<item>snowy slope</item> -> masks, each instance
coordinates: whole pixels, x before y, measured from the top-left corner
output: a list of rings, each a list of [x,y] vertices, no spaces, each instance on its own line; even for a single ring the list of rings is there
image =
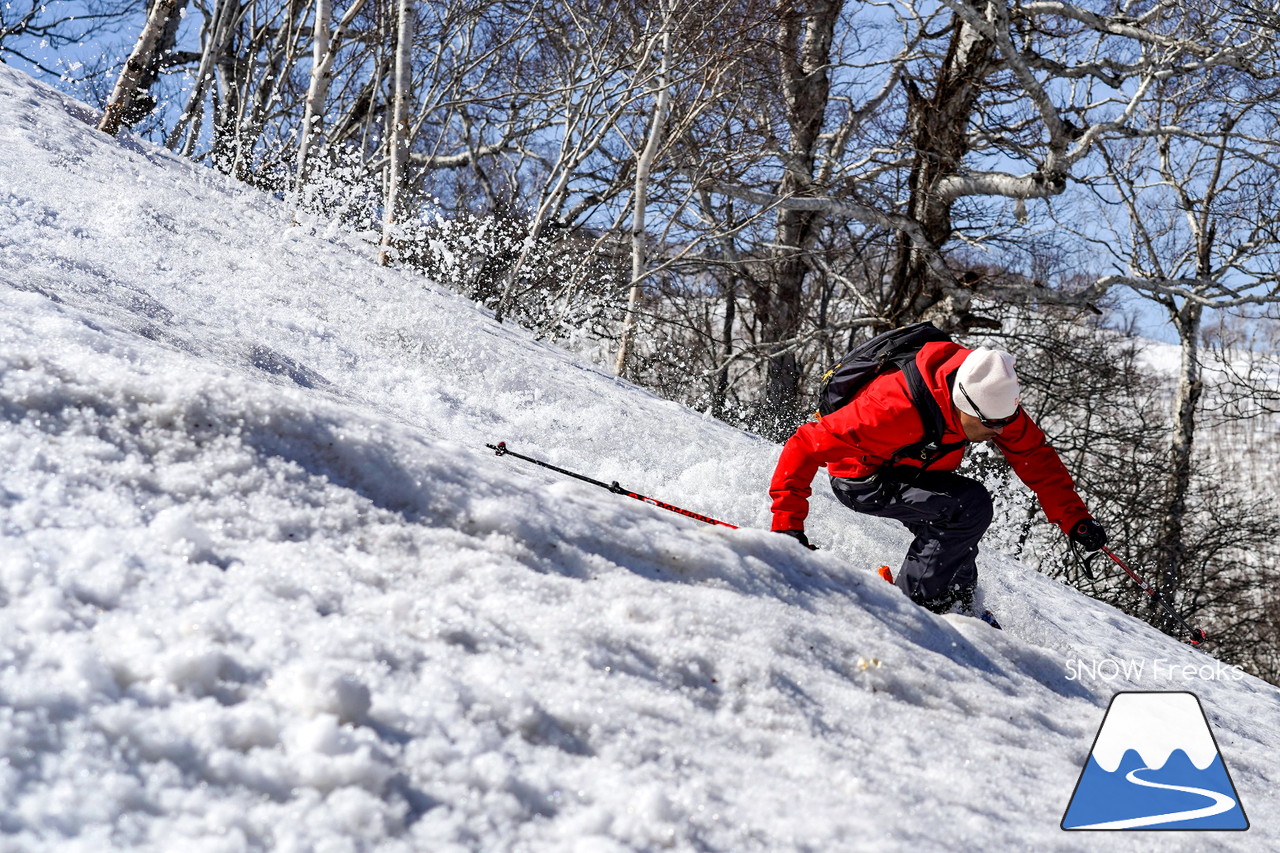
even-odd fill
[[[534,850],[1203,849],[1206,836],[1191,833],[1072,835],[1057,828],[1108,702],[1117,689],[1193,689],[1201,698],[1254,828],[1212,838],[1223,849],[1276,849],[1280,691],[1209,667],[1213,660],[988,550],[981,559],[982,589],[1008,630],[919,610],[869,570],[899,560],[907,539],[894,525],[853,517],[819,494],[809,532],[825,549],[815,555],[765,530],[774,446],[635,389],[414,277],[373,266],[368,245],[321,222],[296,227],[272,200],[155,149],[92,131],[84,108],[0,65],[0,502],[0,850]],[[712,528],[485,451],[492,441],[753,529]],[[1079,661],[1144,663],[1141,677],[1080,676]]]

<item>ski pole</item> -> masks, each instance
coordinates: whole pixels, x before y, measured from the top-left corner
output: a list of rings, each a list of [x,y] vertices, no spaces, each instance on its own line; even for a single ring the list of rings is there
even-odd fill
[[[1166,612],[1170,616],[1184,628],[1189,636],[1188,642],[1195,647],[1208,638],[1202,629],[1194,628],[1190,625],[1176,612],[1158,590],[1153,587],[1144,580],[1125,562],[1107,547],[1103,546],[1101,550],[1113,561],[1145,592],[1152,596],[1156,601],[1160,603]]]
[[[737,526],[633,492],[619,485],[617,481],[608,484],[531,457],[509,450],[504,442],[500,441],[497,445],[487,444],[485,446],[496,451],[495,455],[500,456],[509,455],[557,472],[595,485],[617,494],[631,498],[710,524],[723,526],[733,529],[739,529]]]

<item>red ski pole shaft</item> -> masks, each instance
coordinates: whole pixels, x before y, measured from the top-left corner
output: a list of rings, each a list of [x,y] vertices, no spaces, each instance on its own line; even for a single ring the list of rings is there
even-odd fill
[[[737,526],[649,497],[625,490],[615,482],[608,488],[615,493],[623,495],[709,524],[723,526],[733,529],[741,529]]]
[[[493,449],[498,456],[510,455],[528,462],[595,485],[617,494],[641,501],[678,514],[709,524],[723,526],[733,529],[740,529],[738,526],[637,493],[624,488],[616,480],[611,485],[537,459],[520,454],[508,449],[505,442],[500,442],[496,445],[486,444],[489,449]]]
[[[1198,645],[1208,637],[1202,629],[1194,628],[1188,623],[1175,611],[1162,594],[1143,579],[1122,559],[1104,545],[1101,550],[1114,562],[1145,592],[1150,595],[1164,608],[1165,612],[1183,627],[1189,635],[1189,642],[1193,645]]]

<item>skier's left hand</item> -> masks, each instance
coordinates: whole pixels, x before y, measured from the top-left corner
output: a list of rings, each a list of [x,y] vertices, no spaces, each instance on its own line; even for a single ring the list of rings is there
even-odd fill
[[[1089,552],[1097,551],[1107,543],[1107,536],[1101,524],[1090,516],[1076,523],[1069,532],[1069,537],[1072,542],[1079,545]]]

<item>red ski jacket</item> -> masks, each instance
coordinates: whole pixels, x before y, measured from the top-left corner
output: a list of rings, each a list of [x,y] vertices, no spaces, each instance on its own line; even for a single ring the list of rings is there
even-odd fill
[[[864,478],[886,469],[897,451],[924,438],[924,427],[921,415],[912,402],[903,372],[896,369],[873,380],[842,408],[818,420],[801,425],[784,445],[770,485],[774,530],[803,530],[812,483],[818,468],[826,466],[831,477]],[[1075,523],[1091,516],[1075,490],[1072,478],[1042,431],[1024,411],[993,440],[1020,479],[1035,493],[1048,519],[1067,533]],[[945,425],[940,445],[961,445],[926,466],[920,459],[906,458],[892,461],[895,469],[927,467],[937,471],[953,471],[960,465],[968,444],[950,393],[956,371],[971,351],[951,342],[926,343],[915,359],[926,384],[940,405]]]

